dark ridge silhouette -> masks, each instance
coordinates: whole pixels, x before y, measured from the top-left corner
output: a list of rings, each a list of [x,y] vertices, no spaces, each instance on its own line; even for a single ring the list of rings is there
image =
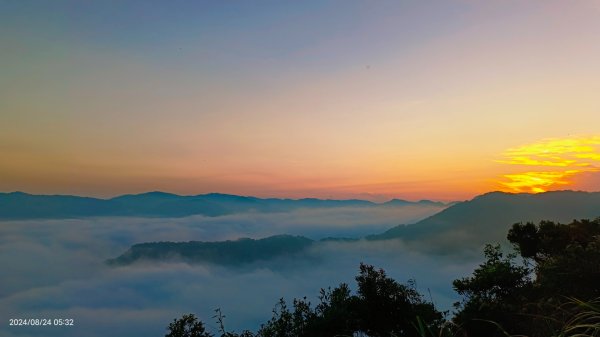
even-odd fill
[[[110,265],[126,265],[141,261],[162,261],[169,260],[182,261],[190,263],[206,263],[237,266],[254,262],[268,260],[280,256],[294,256],[312,245],[314,241],[303,236],[277,235],[258,240],[243,238],[234,241],[210,242],[193,241],[187,242],[156,242],[136,244],[119,257],[106,261]]]
[[[438,202],[430,200],[422,200],[415,202],[399,199],[393,199],[384,203],[381,205],[400,206],[414,204],[424,205],[441,206],[447,205],[441,202]]]
[[[460,245],[473,248],[481,246],[487,242],[497,242],[505,240],[504,235],[511,225],[518,222],[538,222],[542,220],[550,220],[562,222],[568,222],[577,218],[595,218],[600,216],[600,192],[562,191],[554,191],[539,194],[492,192],[478,196],[471,200],[455,204],[429,217],[411,225],[399,225],[381,234],[368,236],[367,239],[372,240],[401,239],[407,241],[422,242],[426,241],[432,244],[431,249],[443,248]]]
[[[104,199],[64,195],[34,195],[21,192],[0,193],[0,219],[70,218],[113,216],[172,217],[181,217],[193,215],[218,216],[248,212],[286,212],[297,209],[306,208],[365,207],[399,206],[420,205],[435,205],[443,207],[443,203],[428,202],[422,201],[416,202],[388,203],[380,204],[358,199],[338,200],[309,198],[297,199],[262,198],[215,193],[189,196],[185,196],[155,191],[146,193],[124,195],[109,199]]]

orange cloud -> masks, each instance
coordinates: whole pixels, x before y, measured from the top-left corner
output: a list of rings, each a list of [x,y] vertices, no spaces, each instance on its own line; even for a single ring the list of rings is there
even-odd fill
[[[507,174],[502,176],[509,180],[500,183],[511,190],[509,191],[522,192],[529,192],[538,193],[547,191],[550,188],[559,185],[569,185],[570,181],[565,179],[581,172],[577,170],[570,170],[563,172],[528,172],[516,174]]]
[[[600,161],[600,136],[590,136],[592,137],[552,138],[510,149],[504,152],[502,160],[496,160],[500,163],[528,167],[544,168],[544,170],[502,175],[503,180],[499,181],[500,185],[504,187],[506,191],[539,193],[559,187],[572,184],[571,178],[582,173],[600,171],[597,165]]]

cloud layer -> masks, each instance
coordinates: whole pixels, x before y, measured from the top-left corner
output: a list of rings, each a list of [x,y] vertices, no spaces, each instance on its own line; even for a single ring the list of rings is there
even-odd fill
[[[229,269],[223,267],[177,263],[109,268],[102,263],[105,259],[116,256],[136,242],[169,240],[220,240],[245,236],[256,237],[284,233],[302,234],[318,238],[338,233],[348,236],[377,232],[399,222],[392,219],[410,220],[425,216],[435,210],[393,208],[376,210],[364,209],[308,210],[282,214],[251,214],[214,218],[194,217],[175,219],[111,218],[3,222],[0,228],[0,263],[2,267],[0,294],[0,316],[6,318],[74,318],[74,327],[16,327],[5,324],[0,328],[0,336],[161,336],[169,322],[185,313],[194,312],[214,330],[213,309],[220,308],[225,313],[227,329],[255,329],[269,318],[274,304],[281,297],[288,298],[307,296],[314,300],[320,288],[347,282],[353,285],[360,261],[384,268],[393,277],[403,282],[413,277],[422,293],[431,293],[433,300],[445,309],[456,299],[451,290],[450,280],[468,274],[480,259],[478,255],[431,256],[406,248],[400,241],[343,243],[333,242],[319,245],[309,251],[307,260],[276,260],[266,265]]]

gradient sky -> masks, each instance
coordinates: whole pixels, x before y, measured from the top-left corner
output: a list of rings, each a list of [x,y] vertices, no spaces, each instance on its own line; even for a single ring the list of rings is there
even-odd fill
[[[0,1],[0,190],[102,196],[157,190],[186,194],[217,192],[262,196],[351,198],[464,199],[492,190],[536,192],[570,188],[599,191],[600,77],[600,2],[594,1],[116,1]]]

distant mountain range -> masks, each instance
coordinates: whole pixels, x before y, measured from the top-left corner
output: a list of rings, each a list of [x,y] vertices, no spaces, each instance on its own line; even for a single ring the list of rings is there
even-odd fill
[[[295,199],[262,198],[214,193],[190,196],[184,196],[162,192],[153,192],[137,194],[124,195],[109,199],[104,199],[65,195],[34,195],[20,192],[0,193],[0,219],[68,218],[111,216],[170,217],[183,217],[193,215],[218,216],[252,211],[257,212],[284,212],[304,208],[363,207],[392,207],[415,205],[430,205],[445,206],[440,202],[425,200],[414,202],[396,199],[391,200],[385,203],[374,203],[369,201],[353,199],[345,200],[317,199],[313,198]]]
[[[537,222],[544,220],[566,222],[576,219],[593,219],[600,216],[600,192],[557,191],[538,194],[513,194],[498,192],[487,193],[468,201],[457,203],[430,217],[411,225],[399,225],[383,233],[366,237],[368,241],[391,240],[400,239],[415,249],[438,253],[455,253],[467,249],[478,249],[486,243],[504,241],[509,228],[516,222]],[[167,242],[136,244],[122,255],[108,262],[114,265],[130,264],[142,260],[163,260],[178,257],[188,262],[236,265],[298,253],[315,244],[333,241],[354,241],[354,240],[330,238],[317,242],[301,237],[284,235],[257,240],[245,239],[236,241],[171,243]]]

